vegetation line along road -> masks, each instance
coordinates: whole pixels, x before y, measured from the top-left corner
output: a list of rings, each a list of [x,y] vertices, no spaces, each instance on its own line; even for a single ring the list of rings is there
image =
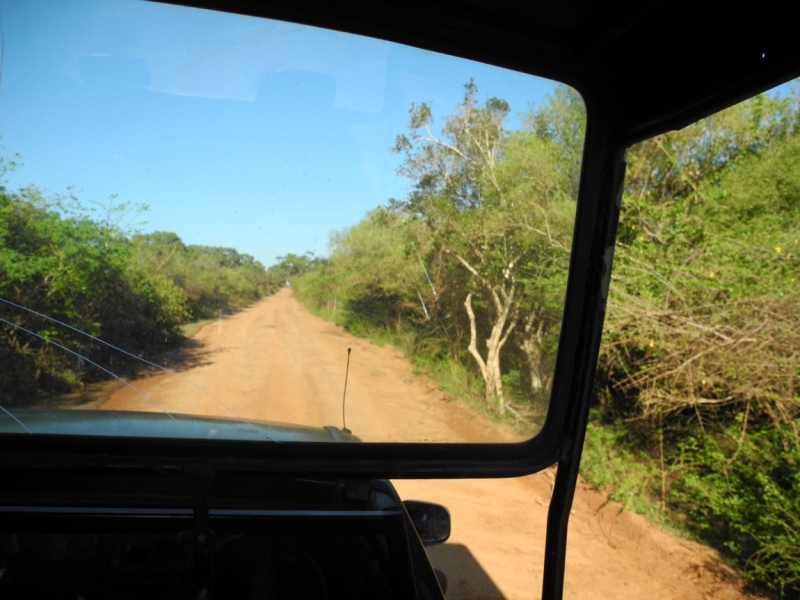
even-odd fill
[[[631,507],[715,546],[755,584],[786,596],[800,593],[800,356],[800,142],[798,97],[764,94],[679,131],[652,138],[629,148],[620,227],[592,418],[583,468],[585,475]],[[542,416],[557,341],[584,131],[583,105],[576,93],[560,87],[546,104],[526,112],[519,132],[503,128],[511,108],[501,98],[480,99],[475,83],[466,84],[464,98],[435,133],[433,111],[425,104],[411,106],[408,133],[398,136],[394,151],[405,158],[399,172],[411,179],[411,193],[374,210],[355,226],[333,233],[329,258],[294,257],[285,264],[299,297],[313,309],[359,334],[392,340],[455,395],[478,394],[492,410],[535,424]]]

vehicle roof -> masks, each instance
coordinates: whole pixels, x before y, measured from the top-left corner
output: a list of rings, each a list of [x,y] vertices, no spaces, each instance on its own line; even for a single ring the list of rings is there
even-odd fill
[[[787,80],[800,75],[800,50],[796,41],[794,20],[780,16],[787,12],[785,4],[770,0],[743,11],[729,5],[701,6],[692,1],[571,0],[551,2],[452,0],[363,1],[285,0],[266,2],[255,0],[179,0],[174,3],[287,20],[381,38],[553,78],[574,86],[585,95],[592,94],[604,103],[618,137],[628,144],[666,130],[680,127]]]

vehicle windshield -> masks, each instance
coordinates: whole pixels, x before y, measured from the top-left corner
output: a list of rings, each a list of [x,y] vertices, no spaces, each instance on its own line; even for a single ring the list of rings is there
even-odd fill
[[[370,38],[258,18],[138,1],[11,0],[2,4],[3,49],[0,84],[0,432],[334,441],[318,435],[263,422],[348,429],[361,440],[396,442],[506,442],[528,439],[540,429],[547,412],[563,309],[585,126],[584,102],[574,89],[539,77]]]

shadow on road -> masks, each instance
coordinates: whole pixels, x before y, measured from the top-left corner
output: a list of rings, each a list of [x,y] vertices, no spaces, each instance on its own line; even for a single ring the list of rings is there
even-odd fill
[[[98,359],[99,364],[134,386],[137,380],[165,373],[164,369],[177,373],[212,364],[214,355],[224,352],[225,348],[213,350],[204,350],[204,344],[190,338],[182,341],[180,346],[166,350],[156,356],[147,357],[149,361],[163,368],[162,369],[121,355],[112,350],[108,351],[111,360]],[[67,393],[40,396],[36,401],[26,403],[26,408],[49,409],[70,409],[74,408],[99,409],[113,392],[126,384],[107,374],[104,379],[81,385],[81,389]],[[114,357],[118,362],[114,364]]]
[[[432,564],[445,573],[448,581],[448,589],[447,596],[448,600],[505,600],[504,595],[465,545],[446,543],[439,546],[432,546],[426,548]]]

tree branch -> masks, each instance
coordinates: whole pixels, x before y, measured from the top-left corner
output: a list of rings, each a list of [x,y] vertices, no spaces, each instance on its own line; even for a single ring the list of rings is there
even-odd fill
[[[470,328],[470,341],[468,346],[468,350],[478,364],[480,370],[485,381],[487,378],[487,369],[486,364],[483,358],[480,354],[477,348],[477,335],[475,317],[471,302],[472,297],[472,293],[468,293],[464,304],[469,318]]]
[[[502,304],[500,299],[498,296],[494,286],[484,277],[467,261],[457,253],[445,248],[444,251],[448,254],[455,257],[460,262],[491,294],[496,308],[499,314],[502,310]]]

